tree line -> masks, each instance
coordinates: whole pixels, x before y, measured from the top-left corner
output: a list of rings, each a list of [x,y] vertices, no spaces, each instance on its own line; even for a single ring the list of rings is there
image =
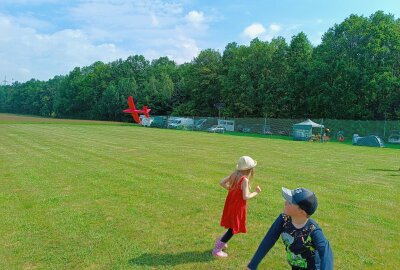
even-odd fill
[[[76,67],[67,75],[55,77],[47,81],[33,79],[23,83],[15,82],[11,85],[0,86],[0,112],[39,115],[48,117],[109,120],[123,121],[128,119],[121,111],[127,107],[127,97],[132,94],[138,107],[146,105],[152,109],[153,115],[206,116],[247,117],[294,118],[322,118],[364,120],[400,119],[400,19],[395,19],[393,15],[378,11],[368,17],[351,15],[341,23],[333,26],[323,35],[321,43],[314,47],[303,32],[293,36],[288,44],[283,37],[276,37],[269,42],[253,39],[247,47],[233,42],[228,44],[222,53],[213,49],[204,50],[190,62],[179,65],[165,56],[151,61],[140,55],[129,56],[126,60],[119,59],[110,63],[96,62],[86,67]]]

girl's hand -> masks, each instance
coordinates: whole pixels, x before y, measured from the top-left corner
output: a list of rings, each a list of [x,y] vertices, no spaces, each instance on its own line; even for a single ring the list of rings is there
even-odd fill
[[[261,191],[261,190],[260,186],[257,186],[255,190],[255,192],[260,193]]]

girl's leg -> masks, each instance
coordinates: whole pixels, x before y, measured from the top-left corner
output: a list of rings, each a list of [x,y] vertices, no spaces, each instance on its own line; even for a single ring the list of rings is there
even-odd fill
[[[226,242],[230,239],[233,235],[232,229],[228,229],[228,230],[221,238],[217,238],[214,249],[213,248],[212,254],[213,256],[218,257],[226,257],[229,255],[222,250],[228,247],[227,246]],[[227,241],[225,242],[222,241]]]
[[[233,231],[230,227],[225,234],[222,236],[220,241],[224,243],[226,243],[232,238],[233,234]]]

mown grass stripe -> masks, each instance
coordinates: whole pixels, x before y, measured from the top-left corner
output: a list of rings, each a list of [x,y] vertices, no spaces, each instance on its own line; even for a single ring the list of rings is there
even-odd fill
[[[336,269],[396,269],[400,247],[396,239],[400,236],[398,228],[400,195],[399,152],[395,149],[359,147],[336,143],[323,144],[262,138],[143,128],[128,125],[78,124],[66,122],[39,124],[20,124],[15,120],[0,125],[0,220],[0,235],[3,246],[0,250],[0,260],[6,269],[86,269],[243,269],[255,250],[268,227],[282,209],[283,203],[279,190],[282,185],[288,187],[305,186],[317,192],[320,203],[315,219],[322,226],[334,249]],[[217,185],[219,180],[233,170],[239,155],[250,155],[259,161],[254,182],[262,186],[263,192],[259,197],[249,202],[248,222],[249,234],[235,236],[229,248],[230,259],[222,261],[211,258],[210,253],[214,239],[224,231],[218,226],[226,192]],[[278,242],[259,268],[286,269],[283,248]]]

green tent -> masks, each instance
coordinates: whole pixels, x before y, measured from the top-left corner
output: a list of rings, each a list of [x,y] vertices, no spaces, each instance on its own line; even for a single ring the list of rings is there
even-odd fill
[[[353,134],[352,143],[353,145],[364,146],[380,147],[384,147],[384,143],[382,139],[379,137],[375,135],[371,135],[363,137],[361,137],[357,134]]]

